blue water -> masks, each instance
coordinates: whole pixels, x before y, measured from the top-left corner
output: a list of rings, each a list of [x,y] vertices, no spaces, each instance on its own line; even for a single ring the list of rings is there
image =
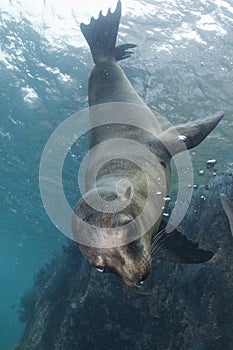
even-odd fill
[[[0,350],[10,350],[20,337],[24,324],[19,322],[17,312],[21,295],[32,286],[35,274],[45,262],[49,262],[54,251],[59,251],[66,239],[51,223],[44,209],[40,196],[38,180],[40,159],[45,145],[50,135],[61,122],[71,115],[87,106],[87,80],[92,64],[88,49],[80,34],[79,25],[80,21],[88,21],[91,14],[96,16],[101,7],[105,10],[116,1],[101,1],[94,5],[91,0],[83,2],[67,1],[65,8],[62,1],[38,1],[38,9],[28,1],[24,0],[13,2],[4,0],[0,12],[0,39],[1,44],[0,59],[0,104],[1,108],[0,141],[1,162],[0,167],[0,211],[1,215],[0,272]],[[200,1],[144,1],[122,0],[123,12],[119,36],[120,42],[131,42],[138,45],[132,58],[121,63],[135,88],[147,103],[174,124],[192,119],[198,119],[220,110],[225,110],[225,118],[207,140],[191,153],[196,183],[205,183],[212,174],[205,169],[205,161],[213,158],[217,160],[217,172],[221,173],[227,169],[233,169],[233,149],[232,145],[233,133],[233,98],[233,6],[231,1],[204,0]],[[74,192],[74,198],[78,193],[78,189],[73,189],[74,169],[68,169],[67,174],[71,174],[72,180],[66,177],[67,195]],[[205,173],[204,177],[199,177],[199,171],[204,169]]]

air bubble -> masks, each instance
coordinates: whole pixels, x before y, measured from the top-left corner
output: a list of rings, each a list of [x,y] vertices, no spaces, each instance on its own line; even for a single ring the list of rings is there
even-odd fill
[[[178,135],[177,138],[178,141],[181,142],[185,142],[187,139],[188,138],[184,135]]]

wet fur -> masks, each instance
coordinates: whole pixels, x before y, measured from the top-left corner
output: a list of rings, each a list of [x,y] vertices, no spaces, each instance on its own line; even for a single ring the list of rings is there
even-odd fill
[[[121,13],[121,4],[119,0],[116,9],[112,14],[109,10],[106,16],[100,15],[96,21],[93,17],[89,25],[81,24],[81,29],[90,47],[95,64],[90,75],[88,93],[90,107],[111,102],[126,102],[138,107],[134,115],[135,119],[142,123],[142,126],[153,131],[154,138],[140,129],[118,125],[93,129],[90,135],[90,149],[106,140],[113,139],[117,133],[123,138],[136,140],[146,146],[157,157],[159,165],[153,168],[149,181],[156,187],[156,179],[160,176],[165,178],[166,188],[164,195],[168,195],[170,190],[170,160],[173,155],[187,149],[197,146],[211,131],[223,117],[223,113],[219,113],[212,117],[198,123],[194,122],[168,129],[163,132],[152,112],[138,95],[117,62],[118,60],[131,56],[125,49],[136,46],[129,44],[119,48],[117,55],[115,45]],[[162,215],[162,211],[153,227],[136,241],[116,248],[97,248],[80,244],[80,248],[83,254],[94,267],[103,268],[105,272],[110,272],[119,275],[128,286],[134,286],[147,278],[151,268],[151,255],[163,247],[158,232]],[[147,191],[144,187],[144,181],[139,173],[129,165],[118,172],[119,178],[129,178],[138,190],[132,202],[123,212],[103,215],[87,205],[84,199],[80,200],[75,211],[76,215],[86,222],[102,227],[114,227],[119,226],[119,235],[121,226],[135,218],[142,208],[147,197]],[[103,160],[103,154],[107,150],[97,151],[90,157],[86,177],[86,195],[91,198],[93,186],[97,186],[106,198],[114,195],[114,184],[111,185],[111,181],[115,181],[116,169],[120,168],[119,164],[110,163],[100,171],[97,181],[92,177],[93,171]],[[150,220],[161,210],[163,203],[159,203],[155,196],[153,204],[147,213]],[[74,215],[72,225],[74,238],[78,243],[80,229]],[[187,136],[186,144],[177,141],[178,134]],[[143,231],[143,221],[135,230]],[[154,234],[154,243],[150,246]],[[95,118],[93,113],[91,109],[91,117]]]

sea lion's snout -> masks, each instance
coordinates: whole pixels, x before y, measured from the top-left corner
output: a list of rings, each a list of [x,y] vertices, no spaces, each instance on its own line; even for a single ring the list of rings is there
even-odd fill
[[[130,279],[122,278],[125,284],[131,287],[140,287],[144,285],[146,277],[148,276],[146,274],[145,277],[142,273],[138,272],[133,275],[132,279],[128,280]]]
[[[111,251],[105,251],[105,257],[102,256],[100,259],[105,261],[104,269],[96,269],[101,272],[110,273],[114,273],[120,277],[127,286],[132,287],[141,287],[144,283],[148,276],[151,269],[150,258],[146,259],[142,252],[136,256],[131,256],[128,251],[123,248],[119,248]],[[96,267],[96,264],[93,265]]]

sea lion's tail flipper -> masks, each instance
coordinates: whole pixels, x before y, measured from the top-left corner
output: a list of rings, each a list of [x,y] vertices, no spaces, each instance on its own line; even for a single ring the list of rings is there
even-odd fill
[[[166,130],[159,135],[159,138],[165,146],[169,152],[171,156],[172,156],[178,153],[197,146],[217,125],[224,116],[224,112],[221,111],[214,114],[214,115],[203,120],[191,122],[185,124],[181,124],[173,127],[171,127]]]
[[[223,194],[220,194],[221,201],[224,209],[228,218],[229,221],[232,234],[233,236],[233,205],[227,196]]]
[[[211,259],[214,253],[211,251],[204,250],[198,247],[198,243],[192,241],[186,238],[182,233],[175,229],[170,233],[164,233],[156,243],[158,247],[157,252],[158,258],[172,262],[179,263],[184,263],[188,264],[201,263],[205,262]],[[156,240],[156,235],[153,239]],[[156,247],[155,250],[156,253]]]
[[[124,59],[130,56],[132,52],[126,50],[137,46],[132,44],[126,44],[115,47],[118,31],[121,14],[121,3],[122,2],[118,1],[115,11],[112,13],[109,8],[106,16],[103,16],[101,11],[97,20],[92,17],[91,22],[87,25],[82,23],[80,26],[82,32],[89,46],[95,63],[101,60],[108,58],[114,58],[118,60]]]

